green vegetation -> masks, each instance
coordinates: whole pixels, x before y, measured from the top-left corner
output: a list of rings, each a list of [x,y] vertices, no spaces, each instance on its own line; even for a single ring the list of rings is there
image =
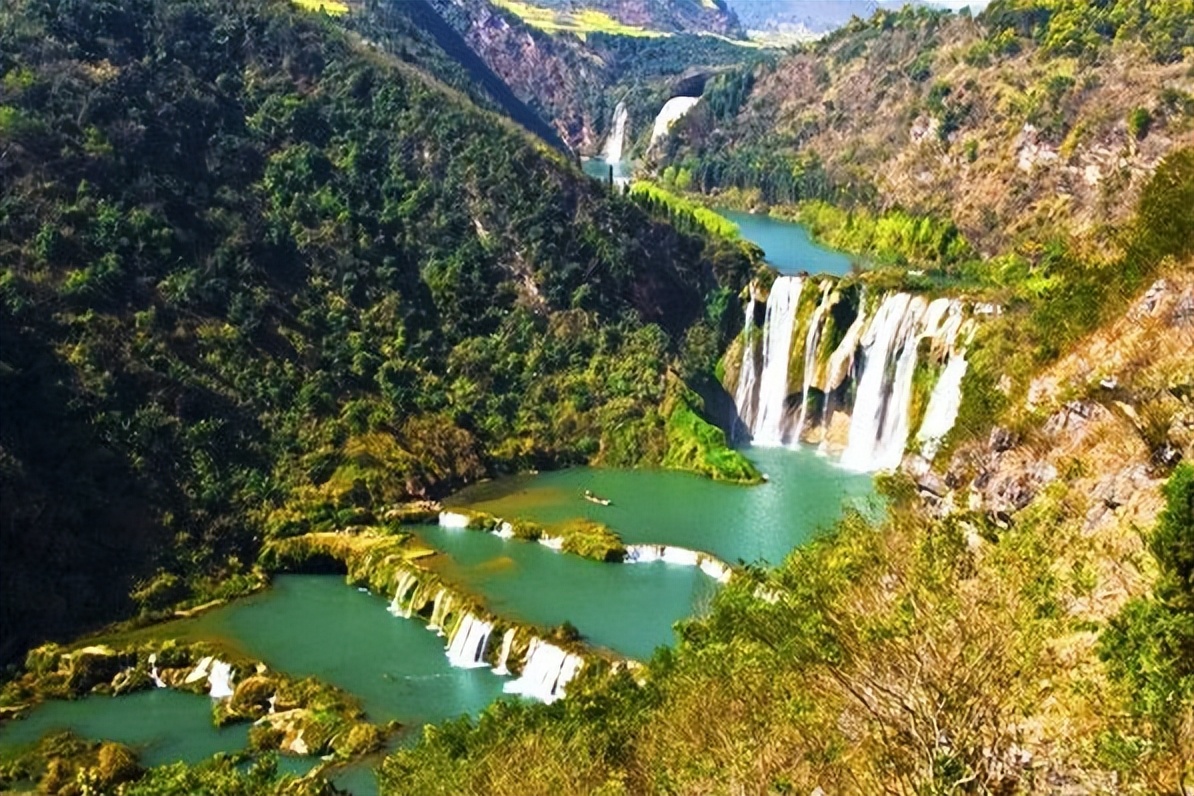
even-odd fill
[[[799,205],[796,211],[797,220],[808,226],[814,236],[832,248],[870,256],[882,264],[922,267],[928,265],[944,269],[973,258],[973,251],[964,237],[952,222],[895,210],[874,214],[862,209],[847,211],[822,201],[810,201]]]
[[[604,524],[586,520],[575,520],[566,523],[559,528],[559,535],[563,537],[563,551],[598,561],[609,562],[621,562],[625,555],[625,547],[617,533]]]
[[[730,240],[737,240],[740,236],[738,226],[712,210],[668,191],[652,182],[639,180],[632,183],[629,194],[644,205],[668,215],[679,228],[691,231],[703,230],[713,235]]]
[[[1120,770],[1148,771],[1149,785],[1159,791],[1181,792],[1194,782],[1194,761],[1188,753],[1194,744],[1194,466],[1183,464],[1174,471],[1165,488],[1167,504],[1146,541],[1162,573],[1151,596],[1130,601],[1102,635],[1100,652],[1115,680],[1127,691],[1132,720],[1110,730],[1102,740],[1101,751],[1108,764]]]
[[[664,467],[690,470],[718,480],[749,484],[762,482],[762,476],[751,462],[739,452],[728,447],[724,431],[704,420],[692,406],[699,405],[699,397],[686,392],[678,397],[668,417],[667,426],[667,452],[662,463]]]
[[[698,320],[719,336],[733,323],[713,298],[738,292],[754,265],[747,252],[696,231],[683,235],[633,201],[607,194],[545,146],[415,70],[362,47],[323,16],[303,14],[280,0],[138,0],[115,11],[107,0],[85,0],[68,16],[36,0],[22,0],[1,10],[0,244],[1,415],[22,420],[2,427],[3,531],[16,577],[3,580],[4,659],[42,638],[135,610],[154,612],[179,599],[194,605],[256,584],[248,574],[265,538],[372,525],[397,502],[445,492],[487,473],[588,461],[630,466],[661,461],[665,451],[664,378]],[[44,600],[69,572],[74,584],[62,602]]]

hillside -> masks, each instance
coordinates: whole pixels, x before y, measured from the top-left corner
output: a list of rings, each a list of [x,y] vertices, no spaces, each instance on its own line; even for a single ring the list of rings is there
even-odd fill
[[[991,255],[1031,241],[1040,246],[1064,230],[1106,245],[1102,230],[1126,218],[1143,183],[1162,156],[1194,135],[1194,54],[1189,22],[1194,10],[1189,2],[1106,3],[1097,10],[1062,0],[1003,0],[976,16],[909,9],[881,12],[866,22],[856,21],[821,41],[737,77],[709,83],[703,103],[676,128],[671,146],[656,165],[678,183],[744,206],[763,207],[816,199],[878,211],[897,209],[953,221],[981,252]]]
[[[630,201],[608,195],[549,147],[410,65],[400,65],[323,19],[279,2],[224,0],[82,2],[70,17],[32,0],[0,10],[0,380],[0,434],[3,660],[37,642],[139,610],[145,615],[254,588],[253,561],[270,536],[359,525],[399,500],[435,494],[495,471],[594,460],[623,465],[662,461],[668,452],[665,407],[686,406],[664,373],[693,354],[687,339],[718,341],[730,322],[716,296],[737,293],[753,266],[747,251],[677,231]]]
[[[457,31],[481,60],[508,85],[515,95],[548,121],[573,150],[588,155],[597,154],[612,128],[616,104],[623,102],[633,114],[635,135],[649,128],[649,121],[667,99],[679,92],[699,94],[711,74],[757,58],[757,52],[721,38],[689,32],[666,33],[672,28],[647,16],[643,30],[608,26],[587,31],[559,25],[543,25],[521,8],[491,0],[429,0],[445,21]],[[667,4],[646,4],[648,10]]]

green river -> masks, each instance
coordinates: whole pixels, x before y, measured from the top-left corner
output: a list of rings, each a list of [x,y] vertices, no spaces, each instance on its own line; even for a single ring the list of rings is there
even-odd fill
[[[838,516],[844,503],[867,506],[872,492],[869,477],[846,472],[810,450],[751,449],[746,452],[771,480],[756,487],[729,486],[678,471],[578,469],[504,478],[474,486],[454,497],[448,504],[483,509],[508,519],[527,518],[550,524],[576,517],[588,517],[612,526],[626,542],[668,544],[707,552],[729,563],[776,562]],[[475,714],[501,694],[504,680],[487,669],[456,669],[448,665],[443,640],[427,630],[421,621],[395,618],[386,611],[387,597],[362,593],[336,576],[289,575],[277,577],[269,590],[195,617],[135,632],[147,636],[210,641],[298,676],[313,675],[357,695],[372,721],[399,720],[410,730],[463,713]],[[411,529],[427,544],[445,553],[431,562],[445,576],[481,596],[498,614],[548,627],[569,620],[591,644],[645,660],[657,646],[672,644],[674,622],[702,610],[718,586],[697,568],[666,563],[604,564],[553,551],[544,546],[485,533],[418,525]],[[31,742],[49,730],[68,728],[87,738],[119,740],[139,748],[146,764],[201,759],[215,752],[244,748],[246,727],[213,728],[209,698],[159,690],[119,698],[93,697],[73,702],[49,702],[32,711],[29,718],[0,725],[0,749],[8,750]],[[345,770],[336,780],[357,794],[373,792],[370,773],[359,766]],[[580,497],[586,489],[611,500],[610,506],[595,505]]]

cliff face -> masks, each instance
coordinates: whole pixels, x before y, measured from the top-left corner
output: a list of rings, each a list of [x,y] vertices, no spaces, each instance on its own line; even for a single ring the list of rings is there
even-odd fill
[[[604,61],[575,38],[554,36],[523,23],[514,15],[499,9],[486,0],[431,0],[432,5],[464,38],[468,45],[511,89],[517,97],[528,105],[553,127],[560,137],[574,150],[596,149],[598,136],[594,113],[599,112],[602,88],[610,79],[610,71]]]

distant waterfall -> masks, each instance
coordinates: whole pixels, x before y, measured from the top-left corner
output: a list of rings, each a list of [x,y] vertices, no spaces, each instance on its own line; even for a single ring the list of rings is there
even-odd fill
[[[583,665],[583,659],[560,648],[534,637],[530,643],[521,677],[504,685],[504,691],[531,697],[548,704],[565,695],[565,686],[573,678]]]
[[[451,637],[447,652],[448,659],[452,666],[460,668],[472,668],[486,666],[484,654],[492,629],[492,623],[482,621],[469,612],[461,619]]]
[[[752,429],[752,443],[764,446],[778,446],[784,443],[783,423],[788,386],[788,367],[794,324],[804,280],[799,277],[780,276],[775,280],[768,299],[764,327],[762,372],[760,377],[757,413]]]
[[[668,100],[661,109],[654,122],[650,139],[649,147],[653,147],[658,141],[667,136],[672,125],[686,114],[700,101],[700,97],[675,97]]]
[[[233,696],[231,664],[217,659],[212,661],[210,672],[208,676],[209,694],[213,699],[225,699]]]
[[[757,401],[757,377],[754,352],[754,340],[757,333],[754,321],[756,303],[752,286],[751,297],[746,310],[744,323],[742,353],[738,382],[734,399],[742,425],[748,432],[753,426]]]
[[[625,132],[628,121],[628,110],[623,102],[619,102],[616,107],[612,129],[606,141],[602,154],[603,159],[608,163],[615,163],[622,160],[625,140]]]

